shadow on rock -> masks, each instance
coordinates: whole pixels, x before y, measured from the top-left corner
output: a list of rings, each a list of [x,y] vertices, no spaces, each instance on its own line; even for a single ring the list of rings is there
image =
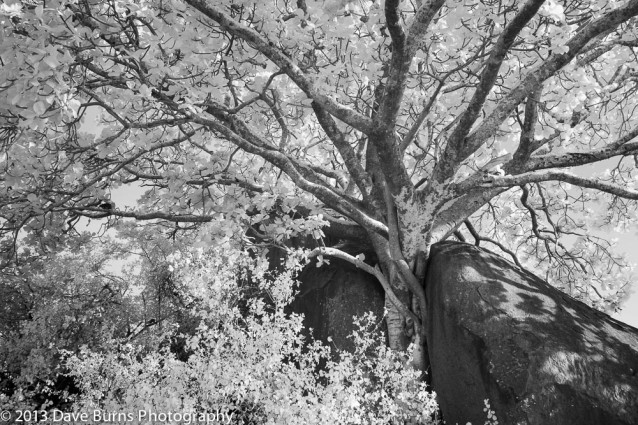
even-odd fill
[[[538,278],[517,268],[502,258],[469,244],[446,242],[433,246],[427,277],[428,323],[428,343],[432,368],[432,384],[438,395],[441,409],[448,424],[485,423],[484,400],[488,398],[501,423],[539,425],[638,424],[638,329],[619,322],[562,293]]]

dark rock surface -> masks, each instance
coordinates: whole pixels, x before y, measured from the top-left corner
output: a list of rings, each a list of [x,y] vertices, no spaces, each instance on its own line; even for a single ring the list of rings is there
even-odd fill
[[[353,324],[353,316],[359,316],[369,311],[373,311],[378,319],[382,318],[384,310],[384,290],[374,277],[349,263],[332,257],[329,263],[316,268],[316,260],[307,265],[297,278],[300,282],[299,292],[291,306],[292,311],[304,314],[304,325],[306,329],[312,328],[312,334],[315,339],[320,340],[335,348],[353,351],[353,343],[349,336],[355,328]],[[332,342],[328,343],[328,336],[332,337]]]
[[[432,368],[432,384],[437,393],[444,418],[448,424],[485,423],[484,399],[488,399],[501,424],[565,425],[638,424],[638,329],[619,322],[563,294],[538,278],[519,269],[500,257],[470,245],[457,243],[441,243],[433,247],[427,278],[428,318],[428,343]]]

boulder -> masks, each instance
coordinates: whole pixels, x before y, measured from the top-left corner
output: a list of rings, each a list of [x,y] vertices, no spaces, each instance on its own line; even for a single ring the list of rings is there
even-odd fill
[[[441,410],[447,424],[485,424],[484,400],[488,398],[500,424],[557,425],[617,424],[638,425],[638,330],[589,307],[557,290],[533,275],[517,268],[503,258],[468,244],[445,242],[433,246],[427,274],[428,329],[427,340],[430,356],[432,385],[438,396]]]
[[[342,260],[331,258],[329,264],[324,264],[320,267],[316,266],[317,262],[313,261],[304,268],[298,277],[300,283],[299,292],[291,306],[291,310],[297,313],[304,314],[304,329],[312,329],[311,334],[316,340],[320,340],[334,348],[354,352],[354,342],[348,337],[355,328],[352,317],[362,315],[371,310],[380,320],[384,312],[384,291],[380,284],[373,276]],[[332,342],[328,342],[328,337],[332,337]]]

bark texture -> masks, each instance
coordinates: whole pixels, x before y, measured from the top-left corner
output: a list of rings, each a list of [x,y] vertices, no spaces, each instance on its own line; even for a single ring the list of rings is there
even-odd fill
[[[517,268],[502,258],[474,246],[458,243],[445,242],[433,246],[427,277],[428,320],[427,339],[432,369],[432,384],[438,395],[441,409],[447,423],[485,423],[484,400],[488,399],[500,423],[537,425],[602,424],[638,424],[638,329],[617,321],[556,290],[540,279]]]

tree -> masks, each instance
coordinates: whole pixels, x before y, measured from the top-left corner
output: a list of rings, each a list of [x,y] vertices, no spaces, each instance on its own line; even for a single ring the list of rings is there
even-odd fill
[[[78,391],[77,381],[70,378],[64,356],[89,350],[95,353],[116,352],[121,345],[134,344],[140,353],[155,352],[161,347],[168,347],[179,354],[183,354],[183,342],[177,336],[178,332],[187,335],[194,333],[197,319],[187,289],[176,285],[169,270],[165,252],[168,242],[161,236],[154,240],[143,232],[132,232],[136,237],[136,244],[107,238],[97,239],[88,234],[51,238],[45,243],[35,238],[21,240],[21,250],[10,266],[5,266],[0,272],[0,295],[4,301],[0,310],[0,399],[3,405],[16,409],[67,408]],[[171,252],[177,250],[176,243],[171,243]]]
[[[136,322],[134,298],[128,295],[128,280],[109,272],[109,262],[117,258],[118,248],[112,244],[97,245],[87,236],[59,240],[55,250],[23,241],[18,266],[3,268],[0,286],[0,292],[4,301],[0,321],[0,333],[2,337],[0,347],[0,396],[4,405],[20,408],[34,408],[40,406],[53,406],[59,408],[67,404],[69,394],[78,389],[66,375],[60,350],[79,351],[80,347],[86,347],[98,351],[107,347],[106,341],[115,337],[125,337],[127,328]]]
[[[70,232],[80,216],[117,222],[125,217],[150,222],[172,235],[198,231],[197,244],[206,245],[250,229],[277,244],[298,233],[332,236],[373,247],[380,266],[374,267],[332,245],[314,250],[311,255],[344,258],[375,274],[386,289],[391,347],[405,349],[411,328],[418,347],[416,366],[424,368],[427,356],[424,338],[425,301],[423,280],[431,245],[452,236],[492,244],[522,266],[533,267],[574,295],[601,307],[617,307],[625,283],[616,279],[624,263],[593,230],[602,225],[631,225],[638,192],[632,187],[638,161],[635,84],[638,2],[556,1],[385,1],[269,1],[144,0],[12,2],[2,4],[2,169],[0,207],[6,240],[15,247],[21,233]],[[110,195],[126,186],[147,189],[136,209],[120,208]],[[598,163],[611,170],[595,177],[588,165]]]

